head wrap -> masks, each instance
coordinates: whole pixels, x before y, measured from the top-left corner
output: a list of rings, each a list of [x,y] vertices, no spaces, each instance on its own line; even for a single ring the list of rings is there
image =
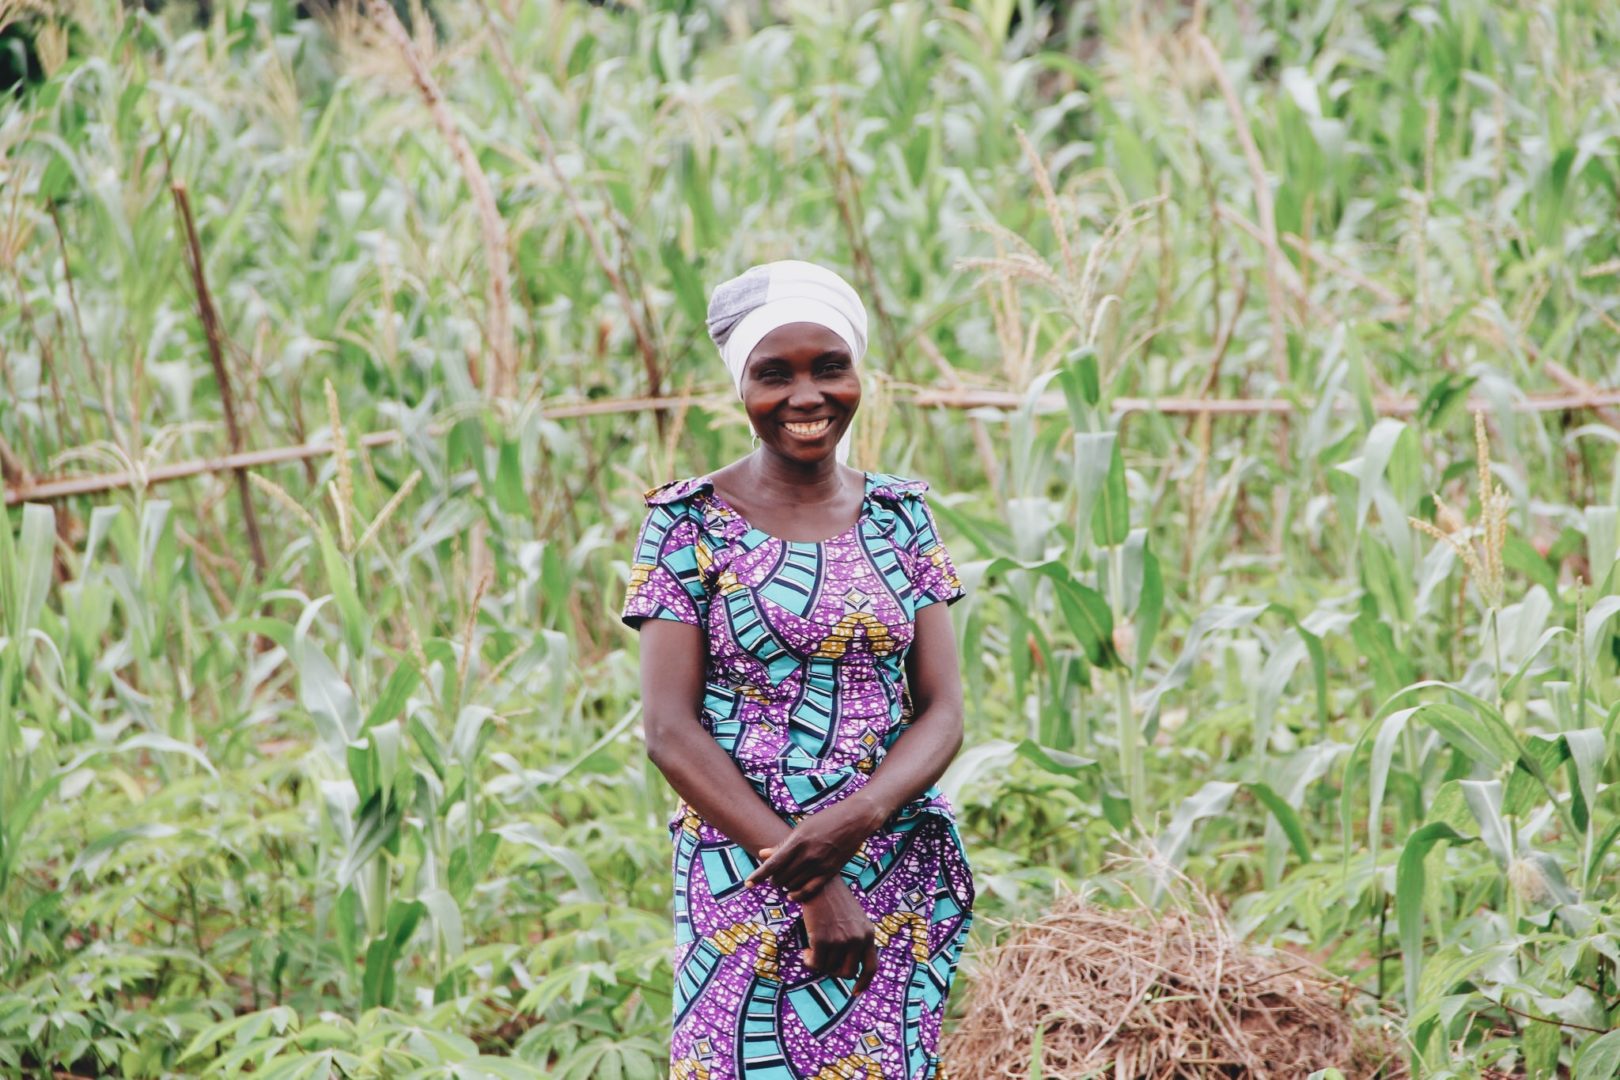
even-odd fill
[[[710,299],[706,324],[739,393],[745,366],[754,348],[773,330],[792,323],[805,322],[825,326],[848,344],[853,362],[859,366],[865,355],[868,340],[866,310],[855,290],[837,273],[815,264],[796,260],[784,260],[754,266],[716,287]],[[847,460],[850,438],[847,431],[837,447],[837,461]]]

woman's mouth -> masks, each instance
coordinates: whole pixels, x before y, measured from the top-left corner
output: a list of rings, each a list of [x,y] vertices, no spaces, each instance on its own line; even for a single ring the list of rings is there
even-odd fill
[[[825,418],[811,422],[785,422],[781,425],[790,433],[802,438],[816,438],[825,433],[831,427],[831,419]]]

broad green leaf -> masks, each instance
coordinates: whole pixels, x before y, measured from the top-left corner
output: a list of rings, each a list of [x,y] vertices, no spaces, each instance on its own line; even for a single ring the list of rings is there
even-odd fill
[[[108,857],[119,848],[132,841],[148,839],[165,839],[179,834],[180,830],[170,825],[158,823],[148,823],[120,829],[98,837],[87,845],[74,859],[67,871],[67,878],[82,873],[87,881],[93,880]]]
[[[365,731],[384,721],[397,716],[404,710],[410,696],[420,683],[421,676],[413,662],[403,658],[391,674],[380,695],[367,713],[361,730]]]
[[[1513,839],[1501,814],[1503,791],[1501,783],[1495,780],[1485,781],[1462,780],[1459,784],[1469,808],[1481,830],[1479,837],[1505,872],[1514,856]]]
[[[1586,616],[1586,633],[1584,645],[1588,663],[1596,663],[1600,643],[1607,640],[1604,635],[1613,632],[1608,630],[1607,624],[1620,609],[1620,595],[1610,595],[1604,597],[1591,607]]]
[[[1573,1080],[1611,1080],[1620,1074],[1620,1028],[1603,1034],[1590,1037],[1579,1048],[1574,1059]]]
[[[451,749],[458,761],[470,768],[477,758],[479,750],[488,734],[487,724],[494,714],[489,707],[478,705],[466,705],[459,711],[452,736]]]
[[[354,834],[336,873],[339,886],[347,886],[355,877],[384,847],[392,842],[398,832],[403,819],[401,808],[390,804],[381,791],[374,791],[362,806],[356,821]]]
[[[525,491],[519,444],[514,440],[507,439],[501,442],[494,486],[496,505],[505,513],[526,518],[532,511]]]
[[[1302,861],[1311,862],[1311,847],[1303,824],[1294,808],[1266,783],[1249,781],[1242,786],[1257,798],[1272,814],[1289,839],[1291,845]]]
[[[341,758],[345,747],[359,732],[360,716],[352,690],[320,648],[306,636],[300,635],[294,639],[292,654],[294,666],[298,673],[300,703],[312,718],[321,741],[332,756]]]
[[[1620,551],[1620,509],[1613,506],[1587,506],[1584,510],[1584,520],[1590,575],[1594,583],[1601,582],[1608,570],[1613,566]]]
[[[1425,858],[1434,845],[1441,842],[1469,842],[1475,838],[1459,832],[1443,822],[1431,822],[1420,827],[1406,841],[1398,861],[1396,877],[1396,908],[1398,935],[1402,953],[1407,1009],[1414,1012],[1423,1005],[1418,993],[1423,967],[1423,904],[1426,885]]]
[[[1135,669],[1139,672],[1145,668],[1152,654],[1152,648],[1158,633],[1164,605],[1164,589],[1159,561],[1150,546],[1145,546],[1143,552],[1143,573],[1141,593],[1136,613],[1136,655],[1134,659]]]
[[[1521,752],[1518,741],[1506,727],[1455,705],[1443,702],[1431,702],[1416,707],[1416,716],[1431,726],[1451,745],[1492,771],[1500,770],[1506,763],[1518,761]]]
[[[352,657],[363,657],[370,628],[369,622],[356,587],[354,572],[348,561],[340,551],[327,529],[321,528],[318,538],[324,570],[338,610],[345,641]]]
[[[1197,792],[1183,800],[1174,813],[1171,820],[1162,833],[1154,842],[1156,848],[1167,864],[1178,869],[1182,866],[1190,847],[1194,829],[1200,821],[1224,812],[1229,805],[1234,794],[1240,785],[1234,782],[1218,781],[1207,781]],[[1155,897],[1160,890],[1156,885]]]
[[[1520,1038],[1525,1057],[1524,1065],[1528,1080],[1545,1080],[1556,1075],[1560,1050],[1562,1045],[1562,1030],[1556,1022],[1525,1020],[1520,1032]]]
[[[576,886],[587,900],[600,901],[602,896],[594,876],[583,859],[577,854],[544,839],[537,826],[530,822],[517,822],[495,828],[494,833],[503,839],[528,846],[559,865],[570,875]]]
[[[30,503],[23,506],[21,525],[14,545],[8,522],[0,530],[4,535],[4,543],[0,550],[0,611],[6,616],[9,634],[20,641],[34,625],[49,593],[55,541],[55,512],[47,505]]]
[[[1338,465],[1338,469],[1357,478],[1358,484],[1355,525],[1359,529],[1365,521],[1367,512],[1372,504],[1376,486],[1381,483],[1397,442],[1407,430],[1405,422],[1392,417],[1386,417],[1379,420],[1368,434],[1360,457]]]
[[[1108,485],[1117,435],[1113,432],[1088,432],[1076,431],[1073,436],[1075,457],[1073,482],[1076,505],[1075,521],[1081,536],[1094,535],[1093,524],[1098,513],[1098,503]]]
[[[1382,842],[1382,822],[1384,797],[1397,742],[1411,718],[1418,711],[1415,707],[1391,713],[1379,726],[1369,761],[1369,789],[1368,842],[1371,864],[1376,867]],[[1347,782],[1343,792],[1346,807],[1352,790]]]
[[[1602,773],[1608,750],[1603,731],[1597,728],[1587,728],[1563,733],[1562,737],[1568,749],[1575,776],[1572,815],[1578,828],[1584,830],[1588,829],[1590,809],[1596,806]]]
[[[1124,542],[1129,532],[1129,508],[1124,471],[1123,458],[1116,438],[1111,444],[1107,475],[1092,515],[1091,522],[1093,539],[1100,546],[1114,546]]]
[[[118,744],[112,751],[116,753],[124,753],[142,749],[166,753],[176,753],[191,758],[212,775],[218,776],[216,769],[205,754],[195,746],[156,732],[146,732],[132,736]]]

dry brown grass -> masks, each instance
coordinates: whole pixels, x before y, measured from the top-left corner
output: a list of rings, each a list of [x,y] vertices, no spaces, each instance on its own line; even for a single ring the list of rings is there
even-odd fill
[[[1060,898],[1040,921],[1011,926],[1000,945],[984,958],[968,993],[966,1015],[944,1038],[944,1057],[952,1077],[1024,1079],[1032,1075],[1033,1038],[1038,1027],[1044,1033],[1039,1074],[1047,1080],[1110,1079],[1178,1080],[1215,1077],[1300,1078],[1319,1068],[1337,1067],[1350,1079],[1406,1076],[1402,1045],[1388,1027],[1353,999],[1358,991],[1291,954],[1263,955],[1235,939],[1212,906],[1199,896],[1165,914],[1104,909],[1073,895]]]

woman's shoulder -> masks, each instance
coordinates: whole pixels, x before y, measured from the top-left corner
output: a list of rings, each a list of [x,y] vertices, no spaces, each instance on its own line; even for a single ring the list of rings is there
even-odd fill
[[[922,501],[930,486],[925,480],[902,477],[894,474],[872,472],[868,474],[868,491],[874,496],[898,503]]]
[[[649,507],[675,507],[679,504],[693,504],[699,496],[713,490],[713,484],[706,475],[673,480],[646,490],[643,494],[644,503]]]

